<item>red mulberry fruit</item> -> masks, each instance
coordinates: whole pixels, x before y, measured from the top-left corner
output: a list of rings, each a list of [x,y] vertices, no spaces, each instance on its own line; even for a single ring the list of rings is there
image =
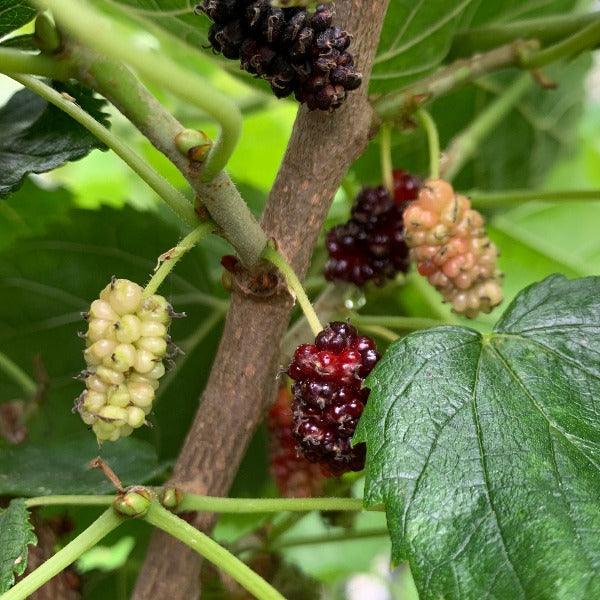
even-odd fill
[[[287,388],[281,387],[277,399],[269,411],[267,418],[267,424],[270,436],[270,471],[280,493],[283,497],[315,497],[322,493],[325,479],[318,465],[311,463],[298,453],[293,432],[293,416],[291,404],[291,396]]]
[[[351,440],[369,395],[369,390],[363,387],[364,380],[371,371],[379,359],[373,340],[359,335],[354,327],[347,323],[333,322],[316,337],[315,343],[298,346],[287,374],[294,380],[293,397],[294,434],[300,451],[310,462],[319,463],[327,474],[338,476],[347,471],[358,471],[364,469],[365,449],[364,443],[352,448]]]

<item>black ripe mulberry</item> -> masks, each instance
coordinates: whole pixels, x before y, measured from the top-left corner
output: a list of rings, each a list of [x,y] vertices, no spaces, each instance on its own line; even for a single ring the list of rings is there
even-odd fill
[[[348,222],[333,228],[327,234],[326,244],[329,255],[329,259],[325,268],[325,275],[328,280],[337,280],[348,281],[360,287],[370,281],[382,286],[386,280],[394,278],[398,272],[406,272],[409,267],[409,249],[405,242],[403,216],[403,212],[409,202],[417,197],[420,184],[420,180],[401,171],[396,171],[394,175],[394,198],[382,187],[363,189],[356,199]]]
[[[379,358],[374,341],[367,337],[359,336],[356,329],[348,323],[332,322],[316,337],[314,344],[305,344],[298,347],[287,373],[294,380],[293,391],[294,434],[300,451],[309,461],[321,464],[324,474],[337,476],[349,471],[358,471],[364,469],[365,449],[364,443],[351,447],[351,440],[369,395],[369,390],[363,386],[363,381],[372,370]]]
[[[348,92],[357,89],[361,84],[363,76],[355,69],[353,56],[348,52],[352,36],[333,24],[334,12],[331,4],[319,4],[313,12],[298,7],[280,8],[272,6],[269,0],[203,0],[197,7],[198,11],[203,12],[214,21],[209,31],[209,41],[214,51],[232,59],[240,59],[241,68],[254,75],[268,81],[275,95],[280,98],[294,94],[297,100],[307,105],[310,110],[318,109],[328,111],[338,108],[345,100]]]

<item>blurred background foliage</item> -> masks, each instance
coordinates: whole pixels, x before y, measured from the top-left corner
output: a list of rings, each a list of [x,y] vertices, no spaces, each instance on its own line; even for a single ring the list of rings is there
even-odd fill
[[[113,274],[143,283],[153,269],[157,256],[175,244],[182,232],[156,198],[113,153],[96,150],[83,159],[27,181],[19,191],[0,203],[0,349],[30,374],[48,382],[48,391],[27,424],[27,441],[17,449],[0,440],[0,494],[39,494],[65,488],[60,474],[66,472],[87,490],[107,491],[101,479],[73,473],[99,451],[127,483],[159,482],[166,476],[177,455],[209,373],[227,306],[227,295],[221,285],[220,256],[228,251],[226,244],[213,237],[187,256],[162,290],[189,317],[174,324],[173,338],[186,352],[161,385],[151,428],[136,433],[134,439],[97,449],[79,419],[69,411],[82,385],[72,378],[82,367],[82,346],[75,333],[83,327],[80,314]],[[460,191],[516,189],[592,189],[600,187],[600,68],[588,56],[546,72],[559,86],[546,92],[535,86],[488,137],[455,181]],[[291,101],[275,101],[261,85],[239,75],[231,64],[224,65],[208,52],[188,53],[186,41],[197,47],[205,42],[206,23],[186,12],[177,0],[159,3],[130,0],[126,23],[142,19],[149,33],[139,33],[141,42],[170,53],[236,100],[245,113],[242,139],[227,169],[256,214],[260,214],[284,153],[298,107]],[[507,302],[523,287],[554,272],[578,276],[600,273],[600,203],[529,203],[509,209],[486,211],[491,236],[501,249]],[[323,598],[415,599],[409,573],[402,567],[391,572],[388,567],[389,544],[384,535],[322,544],[305,543],[308,536],[343,533],[346,529],[326,523],[318,514],[301,520],[282,539],[282,558],[324,584]],[[506,0],[459,13],[429,36],[416,35],[403,53],[389,53],[397,42],[391,28],[386,26],[372,90],[389,89],[419,77],[445,56],[455,31],[466,26],[572,9],[574,2],[556,1],[533,13],[528,4]],[[127,598],[143,556],[149,533],[146,528],[130,522],[78,561],[78,570],[84,574],[84,598]],[[414,274],[404,280],[353,299],[363,314],[422,316],[458,320]],[[432,108],[444,146],[504,89],[507,74],[487,78],[436,101]],[[231,494],[242,496],[265,496],[277,494],[267,472],[267,436],[261,427],[252,443]],[[426,176],[427,156],[425,139],[418,129],[394,133],[394,165]],[[112,130],[127,141],[175,185],[184,189],[183,178],[115,111],[111,112]],[[376,139],[348,174],[346,190],[379,183],[379,149]],[[231,544],[264,522],[266,517],[221,517],[215,533],[217,540]],[[156,96],[188,126],[215,134],[215,127],[198,111],[155,89]],[[353,197],[339,190],[329,216],[328,226],[346,219]],[[325,259],[322,244],[315,253],[309,278],[311,294],[324,286],[320,273]],[[381,514],[358,515],[353,530],[370,532],[386,526]],[[73,508],[66,511],[73,524],[72,537],[96,515],[92,509]],[[22,401],[20,390],[0,372],[0,403]],[[402,23],[409,3],[393,2],[388,20]],[[19,87],[0,75],[0,105]],[[498,318],[492,315],[467,324],[485,330]],[[112,2],[101,2],[106,12],[115,12]],[[392,67],[399,75],[392,82],[386,75]],[[45,516],[64,512],[54,508],[43,511]]]

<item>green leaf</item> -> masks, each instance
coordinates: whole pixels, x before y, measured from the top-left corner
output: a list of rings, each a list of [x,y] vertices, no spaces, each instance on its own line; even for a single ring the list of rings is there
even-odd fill
[[[600,366],[600,277],[570,280],[556,274],[520,293],[488,336],[464,327],[443,327],[413,334],[392,345],[366,382],[372,390],[354,441],[367,441],[366,504],[385,503],[395,560],[409,559],[422,600],[471,598],[581,600],[600,597],[600,513],[598,502],[600,487]]]
[[[28,2],[21,0],[0,0],[0,38],[28,23],[35,16],[36,10],[30,6]]]
[[[447,54],[454,35],[458,29],[468,23],[471,15],[479,3],[472,0],[440,0],[433,2],[406,0],[394,0],[390,5],[385,19],[371,80],[371,90],[378,92],[396,89],[409,82],[424,76],[433,70],[443,61]]]
[[[37,541],[33,528],[29,520],[29,514],[24,501],[20,499],[14,499],[10,503],[7,509],[0,509],[0,593],[6,592],[14,583],[15,577],[21,575],[26,570],[28,554],[28,546],[31,544],[35,545]]]
[[[104,147],[93,135],[63,112],[25,88],[17,92],[0,110],[0,130],[2,134],[0,141],[0,197],[7,195],[19,187],[27,174],[46,172],[73,160],[86,156],[92,149]],[[84,109],[105,126],[109,125],[107,115],[101,111],[105,105],[105,101],[97,99],[92,91],[77,84],[57,84],[56,88],[72,97]]]
[[[157,477],[165,471],[167,465],[158,461],[156,452],[148,443],[130,438],[123,439],[117,444],[109,444],[99,447],[93,435],[84,433],[72,438],[49,442],[28,443],[21,446],[4,448],[0,454],[0,494],[16,496],[30,496],[64,494],[100,494],[114,491],[112,484],[96,469],[89,469],[88,465],[91,460],[99,456],[109,464],[125,485],[146,483]]]
[[[21,188],[0,204],[0,251],[8,247],[18,239],[42,234],[51,224],[65,220],[68,211],[72,206],[72,195],[64,189],[44,190],[31,181],[27,179]]]

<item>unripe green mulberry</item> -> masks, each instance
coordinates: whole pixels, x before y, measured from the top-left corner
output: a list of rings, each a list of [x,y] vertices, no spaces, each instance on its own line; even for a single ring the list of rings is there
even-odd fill
[[[168,328],[174,314],[170,305],[164,297],[155,295],[145,298],[142,287],[126,279],[115,279],[102,290],[99,298],[93,301],[87,314],[88,325],[84,355],[87,367],[83,374],[86,388],[75,403],[84,423],[91,426],[99,441],[114,441],[129,434],[146,423],[146,416],[151,412],[156,390],[165,371],[163,361],[173,346],[168,335]]]

